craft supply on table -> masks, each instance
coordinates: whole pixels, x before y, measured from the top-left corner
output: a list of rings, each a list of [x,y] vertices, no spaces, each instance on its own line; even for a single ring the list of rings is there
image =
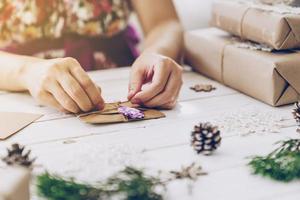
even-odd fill
[[[41,117],[43,116],[39,114],[24,113],[8,112],[0,112],[0,140],[4,140],[16,133],[27,126],[35,121]]]
[[[79,119],[86,123],[95,124],[105,124],[116,123],[127,122],[145,120],[162,118],[165,117],[165,114],[157,110],[144,108],[139,106],[140,105],[132,104],[129,102],[117,102],[115,103],[110,103],[106,104],[104,109],[100,111],[91,112],[78,115]]]
[[[294,117],[295,121],[296,120],[298,127],[299,127],[300,127],[300,104],[298,101],[295,105],[295,108],[294,108],[292,113]],[[300,132],[300,128],[299,128],[297,130],[297,132]]]
[[[118,111],[121,115],[122,114],[130,120],[135,120],[144,119],[145,115],[144,115],[143,111],[136,109],[138,108],[133,108],[124,106],[120,106],[118,109]]]
[[[31,151],[29,150],[26,152],[24,151],[25,147],[20,145],[17,143],[13,144],[12,144],[11,148],[8,148],[7,150],[7,154],[6,156],[2,158],[2,161],[6,163],[9,166],[17,166],[30,168],[35,160],[35,158],[30,158],[30,155]]]
[[[29,190],[30,176],[30,172],[26,168],[20,167],[9,167],[8,168],[4,168],[4,169],[0,168],[0,199],[3,200],[29,200],[30,198]]]
[[[206,175],[199,164],[193,163],[186,167],[182,167],[182,169],[178,171],[173,170],[167,173],[160,172],[158,175],[148,175],[145,170],[130,166],[128,166],[112,175],[105,180],[99,181],[95,184],[80,183],[75,178],[67,178],[56,175],[53,175],[47,172],[42,174],[37,177],[37,184],[38,194],[43,197],[50,199],[61,199],[72,196],[75,199],[81,200],[90,199],[118,199],[122,197],[121,199],[134,200],[134,199],[141,200],[161,200],[165,199],[166,186],[173,181],[187,179],[193,181],[197,181],[198,177]],[[168,174],[167,178],[163,177],[162,174]]]
[[[286,6],[273,6],[256,3],[252,1],[246,1],[220,0],[214,2],[212,8],[212,15],[211,24],[242,38],[257,42],[258,43],[266,44],[274,49],[280,50],[300,47],[300,9]]]
[[[216,90],[216,89],[213,85],[207,84],[197,84],[191,87],[190,88],[190,89],[195,91],[196,92],[210,92],[214,90]]]
[[[212,124],[208,123],[200,123],[199,125],[195,125],[193,131],[191,135],[192,139],[191,140],[191,144],[195,151],[199,154],[210,155],[220,146],[221,142],[221,136],[217,126],[213,126]]]
[[[284,141],[280,141],[280,146],[272,152],[265,156],[256,156],[252,158],[248,165],[252,168],[254,174],[261,175],[279,181],[288,182],[296,179],[300,179],[300,139],[291,139]]]
[[[158,188],[163,186],[163,185],[158,177],[150,176],[145,174],[144,170],[139,169],[132,167],[126,167],[125,169],[121,170],[104,181],[99,182],[93,185],[82,183],[77,182],[73,179],[69,178],[69,179],[62,177],[57,176],[46,173],[42,174],[37,177],[37,187],[40,196],[49,199],[53,199],[57,200],[62,199],[69,197],[73,197],[71,199],[83,200],[90,199],[125,199],[132,200],[136,199],[143,200],[163,200],[162,191],[164,190],[157,190]]]
[[[243,48],[239,48],[233,45],[231,35],[219,29],[213,28],[209,28],[186,32],[185,37],[185,52],[187,59],[197,72],[201,73],[224,84],[262,101],[274,106],[278,106],[296,102],[300,93],[300,52],[294,51],[289,51],[277,53],[257,51]]]
[[[189,179],[195,181],[201,176],[207,175],[207,173],[203,171],[202,166],[194,162],[190,165],[185,167],[185,166],[182,167],[180,171],[171,170],[169,173],[171,174],[171,178],[169,178],[169,180],[184,179]]]
[[[291,113],[285,111],[270,107],[269,109],[263,109],[257,106],[246,106],[241,108],[225,112],[219,114],[219,116],[212,119],[211,120],[212,123],[217,125],[221,131],[223,136],[232,136],[236,135],[241,136],[248,136],[252,134],[259,134],[280,133],[282,128],[290,127],[295,125],[295,121],[292,117]]]

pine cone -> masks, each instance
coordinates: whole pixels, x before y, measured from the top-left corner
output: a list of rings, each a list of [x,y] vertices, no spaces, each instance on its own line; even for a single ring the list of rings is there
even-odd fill
[[[293,109],[293,114],[295,119],[300,126],[300,103],[299,102],[295,104],[295,109]]]
[[[31,166],[35,160],[35,157],[34,159],[30,159],[29,157],[31,152],[30,150],[24,154],[23,155],[25,146],[20,146],[19,144],[15,143],[14,145],[13,143],[11,149],[8,148],[7,150],[8,154],[6,157],[2,158],[2,162],[3,160],[7,165],[16,166],[31,167]]]
[[[293,112],[292,112],[297,123],[299,127],[300,127],[300,104],[298,101],[295,105],[295,109],[293,109]],[[300,132],[300,128],[299,129],[296,131]]]
[[[221,143],[221,139],[220,132],[217,127],[212,125],[209,123],[200,123],[199,125],[194,127],[194,131],[192,133],[192,139],[191,144],[195,150],[198,154],[202,153],[205,155],[209,155],[219,147]]]

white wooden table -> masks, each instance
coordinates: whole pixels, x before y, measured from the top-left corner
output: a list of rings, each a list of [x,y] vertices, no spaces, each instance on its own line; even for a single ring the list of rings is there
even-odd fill
[[[104,178],[127,165],[131,165],[146,168],[150,173],[160,170],[166,171],[180,168],[183,165],[188,165],[195,161],[200,163],[209,175],[200,177],[194,185],[193,194],[188,194],[187,182],[183,181],[175,182],[169,185],[166,199],[182,199],[224,200],[228,199],[259,200],[263,199],[282,200],[294,200],[300,198],[300,182],[296,181],[287,184],[278,182],[252,175],[250,169],[246,165],[248,161],[247,157],[252,155],[269,153],[274,147],[273,142],[291,137],[297,137],[296,126],[290,114],[292,106],[273,108],[238,92],[187,70],[184,74],[184,83],[178,105],[174,110],[165,112],[167,117],[162,119],[121,124],[95,126],[82,123],[75,116],[61,114],[49,108],[38,106],[28,94],[0,93],[0,111],[15,111],[45,114],[42,118],[9,139],[0,143],[0,155],[5,153],[5,148],[15,141],[27,146],[37,158],[38,167],[35,172],[41,171],[45,168],[52,172],[60,173],[66,176],[74,176],[81,180],[93,182]],[[190,146],[190,134],[195,124],[216,119],[222,120],[227,117],[226,113],[243,112],[254,108],[263,113],[272,112],[287,115],[286,124],[279,133],[256,133],[246,136],[241,136],[234,131],[224,131],[222,145],[214,155],[208,157],[196,155]],[[93,80],[102,87],[104,97],[108,102],[126,100],[129,68],[120,68],[111,70],[91,72],[90,74]],[[218,89],[209,93],[196,93],[188,88],[197,83],[212,83]]]

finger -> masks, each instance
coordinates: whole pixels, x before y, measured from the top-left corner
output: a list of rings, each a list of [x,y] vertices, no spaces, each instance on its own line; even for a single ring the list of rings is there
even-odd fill
[[[58,80],[60,84],[65,91],[73,100],[78,106],[81,110],[85,112],[89,111],[93,109],[93,105],[87,94],[85,92],[81,87],[79,83],[69,74],[64,74],[63,76],[59,77],[59,80]]]
[[[46,89],[54,96],[54,97],[59,104],[66,110],[72,113],[77,113],[81,110],[80,109],[77,105],[72,99],[64,90],[58,82],[56,82],[50,85],[52,86]]]
[[[101,95],[101,91],[100,87],[96,86],[90,78],[86,73],[81,67],[77,67],[75,68],[71,68],[71,73],[73,76],[77,81],[88,96],[93,105],[100,109],[100,110],[104,108],[104,101]]]
[[[141,66],[140,68],[136,67],[138,68],[133,68],[130,75],[130,80],[128,90],[128,100],[131,100],[134,95],[140,91],[141,91],[142,86],[144,81],[144,71],[143,73]]]
[[[60,112],[69,113],[69,111],[63,108],[64,107],[60,105],[60,104],[51,93],[47,92],[45,92],[40,98],[40,100],[42,103],[43,104],[51,107],[56,109],[60,111]]]
[[[154,66],[154,73],[152,81],[149,85],[149,86],[144,89],[136,94],[133,98],[132,101],[134,103],[141,103],[149,101],[151,99],[158,94],[163,91],[168,80],[170,75],[170,71],[168,66],[163,64],[165,63],[163,61]]]
[[[167,109],[168,110],[172,109],[176,106],[177,102],[177,99],[179,95],[180,91],[180,88],[177,92],[177,96],[176,94],[177,98],[173,101],[169,102],[163,105],[159,106],[159,108],[163,109]]]
[[[161,106],[175,101],[176,102],[181,86],[181,77],[173,73],[171,73],[170,77],[167,83],[165,90],[161,93],[144,104],[145,106],[150,107],[159,107]]]
[[[170,102],[159,107],[159,108],[169,110],[173,109],[176,105],[177,103],[177,101],[172,101],[174,102]]]

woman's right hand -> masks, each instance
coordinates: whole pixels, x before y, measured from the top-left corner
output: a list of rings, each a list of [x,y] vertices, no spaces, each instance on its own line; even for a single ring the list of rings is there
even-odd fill
[[[24,72],[23,81],[25,86],[30,92],[33,97],[38,100],[41,104],[53,107],[63,112],[70,113],[88,112],[96,108],[101,110],[104,106],[104,101],[101,95],[101,91],[92,81],[76,60],[72,58],[59,58],[57,59],[52,59],[48,60],[38,59],[32,62],[29,62],[25,68]]]

